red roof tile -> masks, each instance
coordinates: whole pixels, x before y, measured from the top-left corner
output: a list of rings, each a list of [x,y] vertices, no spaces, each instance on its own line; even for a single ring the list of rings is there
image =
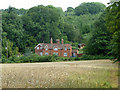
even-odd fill
[[[42,48],[45,48],[47,45],[48,49],[53,49],[55,47],[59,49],[64,49],[65,48],[70,49],[71,45],[72,44],[59,44],[55,43],[51,44],[43,43],[39,43],[35,48],[40,45]]]

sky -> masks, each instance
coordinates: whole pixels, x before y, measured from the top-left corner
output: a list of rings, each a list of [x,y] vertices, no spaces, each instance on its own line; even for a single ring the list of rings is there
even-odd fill
[[[2,0],[0,4],[0,9],[7,9],[9,6],[14,7],[20,9],[21,8],[28,9],[34,6],[41,5],[47,6],[48,5],[53,5],[55,7],[60,7],[64,10],[63,11],[67,10],[67,7],[71,7],[76,8],[74,7],[78,6],[83,2],[100,2],[106,5],[108,5],[106,4],[110,1],[108,0]]]

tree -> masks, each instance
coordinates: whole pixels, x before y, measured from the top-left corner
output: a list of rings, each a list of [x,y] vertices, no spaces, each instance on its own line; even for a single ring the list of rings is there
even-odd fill
[[[7,39],[9,39],[12,43],[13,41],[13,45],[16,47],[20,47],[19,48],[20,51],[24,51],[24,49],[23,49],[25,45],[24,38],[24,31],[22,21],[20,17],[16,14],[14,13],[12,9],[8,8],[11,9],[6,12],[3,12],[3,17],[1,18],[3,18],[2,22],[3,32],[6,32],[7,33],[7,37],[6,35]]]
[[[100,12],[103,12],[105,8],[105,5],[101,3],[96,2],[92,2],[90,3],[83,3],[79,5],[79,6],[75,8],[75,14],[78,16],[86,14],[96,14]]]
[[[7,57],[13,56],[14,55],[18,55],[19,54],[19,50],[18,47],[13,46],[13,42],[12,42],[6,38],[7,33],[5,32],[3,32],[2,37],[3,37],[2,40],[2,54]]]
[[[104,25],[106,24],[105,17],[106,14],[104,12],[94,24],[94,30],[92,32],[91,37],[88,41],[85,48],[84,47],[84,51],[86,54],[93,55],[105,55],[103,56],[108,55],[109,55],[109,53],[111,50],[110,44],[111,36],[109,32],[107,31],[107,27]]]
[[[68,7],[67,10],[67,12],[74,12],[74,8],[70,7]]]
[[[107,21],[106,25],[109,31],[112,35],[111,46],[112,44],[112,52],[115,57],[116,58],[118,58],[116,59],[120,61],[120,1],[118,2],[111,2],[111,4],[108,8],[107,6],[106,13],[107,11],[106,19],[106,23]]]
[[[35,37],[38,43],[39,42],[43,42],[43,41],[48,43],[51,37],[54,39],[59,38],[60,36],[60,31],[58,27],[59,26],[59,22],[61,18],[61,12],[60,8],[56,8],[50,5],[45,7],[45,6],[40,5],[35,7],[34,7],[28,10],[28,11],[25,15],[24,14],[22,18],[23,20],[23,26],[26,32],[27,33]]]
[[[11,12],[18,15],[23,15],[28,11],[22,8],[21,9],[17,9],[14,7],[9,6],[9,8],[2,11],[4,12],[5,11],[9,13],[11,13]]]

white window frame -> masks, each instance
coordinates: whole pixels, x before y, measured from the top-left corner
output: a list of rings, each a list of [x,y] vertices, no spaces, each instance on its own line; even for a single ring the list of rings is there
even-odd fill
[[[67,56],[67,53],[64,53],[64,56]]]
[[[54,51],[58,51],[58,48],[54,48]]]
[[[37,47],[37,50],[39,50],[39,47]]]

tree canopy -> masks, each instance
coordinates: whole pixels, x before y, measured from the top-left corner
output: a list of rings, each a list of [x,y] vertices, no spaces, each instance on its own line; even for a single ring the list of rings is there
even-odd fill
[[[70,7],[67,8],[67,11],[63,12],[62,8],[57,8],[51,5],[46,6],[40,5],[31,8],[27,10],[25,9],[17,9],[11,6],[7,9],[1,11],[3,11],[2,18],[2,27],[3,31],[2,36],[3,40],[2,41],[2,48],[3,52],[2,53],[6,58],[8,54],[8,57],[20,54],[25,54],[27,49],[29,49],[29,52],[34,52],[34,47],[39,43],[45,42],[46,43],[50,43],[50,38],[52,37],[54,43],[56,39],[61,39],[63,38],[65,43],[69,43],[77,47],[78,43],[85,43],[86,45],[85,51],[84,49],[85,54],[94,55],[110,55],[114,54],[114,56],[118,59],[120,59],[120,8],[120,2],[116,2],[111,4],[111,5],[106,8],[104,4],[96,2],[92,2],[90,3],[83,3],[79,5],[80,6],[74,8]]]
[[[96,14],[100,12],[103,12],[105,9],[106,8],[104,4],[97,2],[91,2],[87,3],[83,3],[79,5],[79,6],[75,8],[75,14],[78,16],[86,14],[90,14],[88,13],[92,14]]]
[[[109,31],[112,35],[111,46],[112,44],[112,52],[116,58],[120,61],[120,1],[118,2],[112,2],[110,6],[108,8],[107,6],[106,13],[107,11],[106,20],[107,24],[106,25]]]

